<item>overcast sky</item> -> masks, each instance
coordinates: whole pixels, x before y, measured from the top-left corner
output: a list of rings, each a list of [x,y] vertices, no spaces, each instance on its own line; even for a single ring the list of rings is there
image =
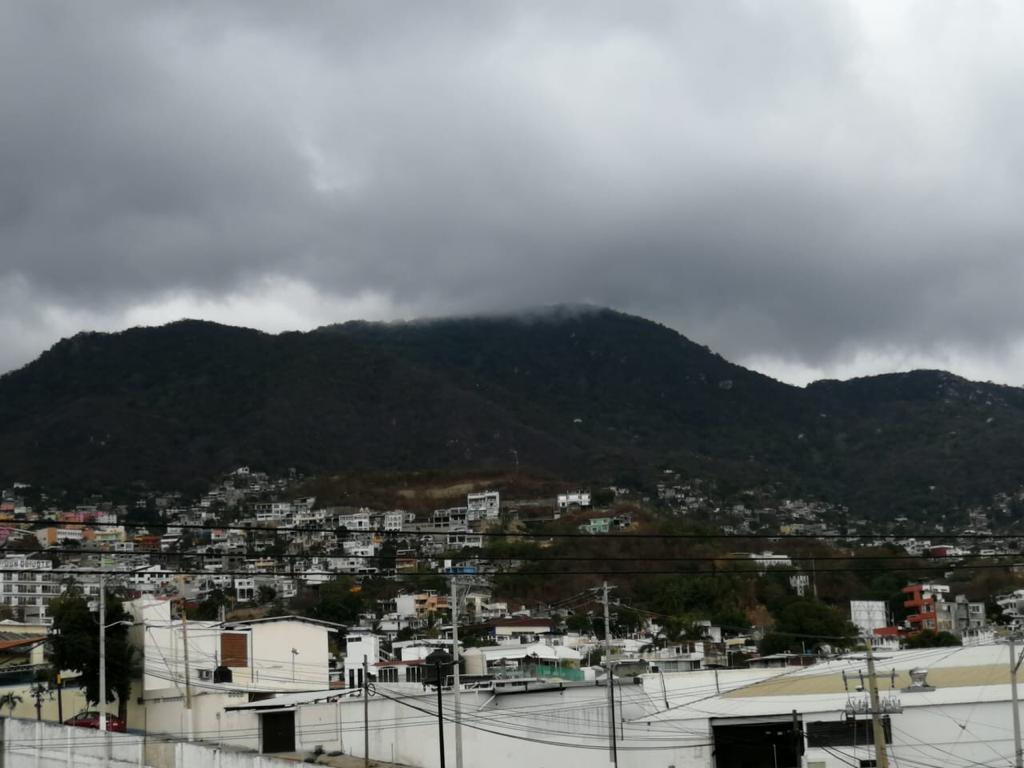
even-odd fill
[[[967,376],[1024,385],[1024,4],[1016,0],[813,0],[662,2],[253,2],[7,2],[0,14],[0,371],[23,364],[64,335],[199,317],[280,332],[354,318],[389,319],[500,310],[566,302],[607,305],[659,320],[737,361],[793,383],[919,367],[943,367]]]

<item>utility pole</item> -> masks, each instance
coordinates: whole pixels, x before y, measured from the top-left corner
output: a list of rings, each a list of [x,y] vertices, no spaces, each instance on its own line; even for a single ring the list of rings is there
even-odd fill
[[[194,736],[190,671],[190,666],[187,623],[187,614],[186,599],[182,595],[181,602],[181,613],[184,669],[185,699],[186,729],[186,735],[189,742],[193,741]]]
[[[457,576],[453,573],[451,577],[451,604],[453,651],[453,672],[455,727],[455,738],[456,768],[463,768],[462,738],[461,723],[461,707],[460,656],[458,626],[458,614],[459,602],[457,584]]]
[[[363,682],[364,718],[364,768],[369,768],[369,730],[368,707],[369,688],[368,673],[368,657],[364,654],[363,665]]]
[[[874,662],[872,637],[866,637],[867,659],[873,737],[875,752],[875,761],[877,768],[889,768],[888,758],[883,725],[880,716],[880,704]]]
[[[609,588],[606,580],[603,584],[603,602],[605,637],[605,656],[606,678],[608,686],[609,704],[609,723],[610,755],[612,764],[617,768],[618,764],[617,757],[617,751],[615,721],[614,685],[611,652],[610,619],[608,594]]]
[[[35,707],[37,714],[37,721],[42,721],[42,700],[47,691],[47,689],[40,683],[36,683],[32,688],[30,692],[35,700]]]
[[[446,764],[445,757],[444,730],[443,711],[442,684],[442,667],[441,662],[439,659],[435,664],[437,679],[437,700],[438,714],[439,748],[440,768],[445,768]]]
[[[1020,664],[1017,659],[1014,633],[1011,631],[1009,638],[1009,654],[1012,708],[1014,744],[1014,768],[1024,768],[1024,750],[1022,750],[1021,733],[1019,714],[1019,704],[1017,682],[1017,674]]]
[[[99,678],[98,682],[99,731],[103,732],[107,731],[106,692],[106,664],[105,633],[106,627],[105,614],[106,610],[105,601],[105,580],[103,574],[100,574],[99,581]]]

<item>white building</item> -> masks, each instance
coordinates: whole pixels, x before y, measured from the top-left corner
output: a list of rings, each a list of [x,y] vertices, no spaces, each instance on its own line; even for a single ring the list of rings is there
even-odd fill
[[[1012,624],[1019,626],[1024,618],[1024,589],[1018,589],[1011,593],[997,596],[995,599],[1004,617],[1010,620]]]
[[[406,518],[406,512],[399,510],[386,512],[382,515],[382,530],[389,532],[402,532]]]
[[[191,730],[202,738],[218,733],[218,726],[229,727],[222,719],[225,706],[268,694],[329,689],[334,678],[330,639],[344,631],[344,627],[301,617],[289,616],[224,623],[189,620],[186,628],[171,609],[171,601],[143,597],[125,605],[138,625],[131,630],[130,639],[142,652],[144,672],[142,696],[148,732],[184,736]],[[184,683],[187,676],[190,683],[192,697],[191,726],[184,704]]]
[[[235,577],[233,585],[236,599],[241,602],[251,602],[256,599],[257,591],[256,581],[255,577]]]
[[[152,594],[178,580],[177,574],[170,572],[161,564],[154,564],[137,569],[126,578],[130,587],[142,594]]]
[[[790,557],[780,554],[776,554],[770,551],[766,551],[761,553],[734,553],[738,557],[747,557],[754,561],[758,567],[758,571],[762,576],[766,573],[768,569],[775,567],[787,567],[792,566],[792,561]]]
[[[500,491],[486,491],[467,494],[467,520],[493,520],[498,518],[500,513]]]
[[[591,506],[591,493],[588,491],[573,491],[557,495],[557,505],[560,510],[565,510],[572,506],[578,506],[582,508],[587,508]]]
[[[345,528],[348,532],[357,531],[368,531],[372,530],[371,513],[367,510],[360,510],[359,512],[348,514],[337,515],[336,520],[336,525],[340,528]]]
[[[256,520],[260,523],[279,522],[287,520],[290,516],[292,512],[292,502],[277,501],[275,502],[259,502],[253,505],[253,510]]]
[[[51,600],[61,594],[64,588],[60,581],[59,574],[54,573],[51,561],[47,559],[33,559],[26,556],[15,556],[0,560],[0,585],[0,605],[14,609],[22,613],[24,621],[33,623],[46,621],[46,610]]]

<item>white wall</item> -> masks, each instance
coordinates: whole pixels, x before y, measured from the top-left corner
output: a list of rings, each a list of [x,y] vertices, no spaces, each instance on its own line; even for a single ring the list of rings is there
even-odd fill
[[[488,691],[466,692],[462,696],[464,765],[492,768],[589,768],[609,762],[607,749],[608,731],[607,691],[604,687],[588,686],[557,691],[495,697]],[[416,686],[378,686],[368,705],[370,757],[374,760],[430,768],[439,768],[436,694]],[[339,701],[304,706],[296,709],[296,746],[299,751],[311,751],[318,745],[327,751],[342,750],[345,755],[363,757],[364,701],[357,695]],[[629,748],[663,743],[665,724],[652,725],[625,723],[625,747],[618,756],[621,768],[710,766],[706,735],[680,732],[673,743],[684,745],[674,749],[638,750]],[[626,718],[636,717],[653,708],[642,687],[625,684],[619,692]],[[455,733],[451,717],[453,698],[448,692],[444,696],[446,753],[449,763],[454,765]],[[258,714],[247,710],[235,725],[243,734],[258,730]]]
[[[326,628],[305,622],[295,621],[283,621],[251,624],[250,669],[253,673],[252,682],[261,687],[285,690],[315,690],[328,688],[330,684],[328,640],[329,633]],[[240,670],[236,670],[234,682],[241,682]],[[294,673],[292,648],[299,652],[294,657]]]
[[[146,696],[155,691],[161,691],[175,688],[184,684],[185,675],[183,634],[181,621],[171,619],[171,601],[144,597],[124,605],[135,621],[144,622],[144,627],[139,627],[133,639],[142,646],[144,661],[143,691]],[[189,621],[188,626],[188,644],[191,679],[193,683],[199,683],[199,669],[214,669],[219,653],[219,633],[216,622]]]
[[[295,762],[203,745],[167,742],[134,734],[101,733],[89,729],[59,726],[14,719],[3,719],[1,723],[3,741],[0,762],[5,768],[195,768],[294,768]]]

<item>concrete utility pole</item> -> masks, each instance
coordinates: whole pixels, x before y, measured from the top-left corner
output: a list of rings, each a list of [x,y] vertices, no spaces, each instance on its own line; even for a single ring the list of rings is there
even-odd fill
[[[615,721],[614,685],[611,652],[610,618],[608,593],[609,587],[606,580],[603,584],[603,602],[605,637],[605,662],[609,701],[609,731],[610,757],[613,766],[618,767]]]
[[[1014,768],[1024,768],[1024,752],[1022,748],[1017,681],[1017,674],[1020,664],[1017,658],[1014,633],[1009,634],[1009,655],[1012,709],[1014,744]]]
[[[190,666],[187,623],[187,609],[184,595],[181,599],[181,613],[183,648],[185,696],[186,732],[187,739],[190,743],[194,738],[194,734],[190,672]]]
[[[456,575],[452,574],[451,579],[451,608],[453,648],[453,681],[454,703],[456,768],[463,768],[462,732],[461,727],[461,709],[460,658],[458,624],[458,614],[459,602]]]
[[[878,768],[889,768],[888,758],[883,725],[880,716],[880,704],[874,663],[872,638],[868,636],[866,640],[870,698],[872,725],[875,754],[875,763]]]
[[[104,733],[107,729],[106,674],[105,632],[106,628],[105,615],[105,579],[101,573],[99,580],[99,681],[98,705],[99,711],[99,730]]]
[[[368,657],[364,654],[363,665],[363,690],[364,712],[364,768],[369,768],[369,730],[368,707],[369,690],[368,669]]]

